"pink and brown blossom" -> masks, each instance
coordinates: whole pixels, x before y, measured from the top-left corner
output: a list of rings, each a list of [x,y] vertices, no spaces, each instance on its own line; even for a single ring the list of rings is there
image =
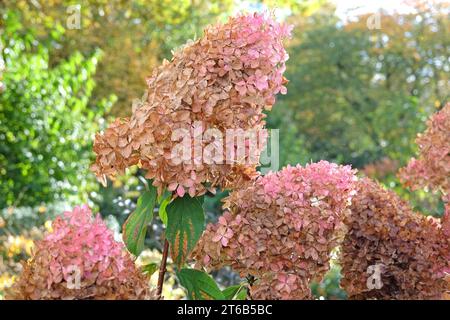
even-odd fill
[[[450,103],[447,103],[443,109],[433,115],[427,122],[427,129],[417,137],[416,142],[419,148],[419,154],[417,158],[411,159],[407,166],[401,169],[399,173],[400,178],[404,184],[414,190],[427,187],[432,190],[441,191],[445,202],[449,200],[445,198],[450,196]]]
[[[243,158],[230,161],[207,163],[201,159],[203,149],[212,142],[204,138],[199,146],[192,143],[191,162],[179,162],[179,154],[172,152],[180,141],[172,135],[179,129],[186,130],[193,137],[202,136],[208,129],[216,129],[223,134],[230,129],[264,131],[264,110],[270,110],[278,93],[287,93],[284,85],[287,81],[283,76],[288,56],[281,41],[289,36],[290,28],[273,20],[270,16],[258,14],[234,16],[228,22],[206,28],[203,37],[176,50],[171,61],[164,61],[147,80],[148,91],[145,98],[134,108],[131,118],[117,121],[102,134],[97,135],[94,146],[97,157],[92,169],[101,180],[122,173],[125,168],[136,164],[146,171],[146,177],[151,179],[160,192],[169,185],[179,195],[189,194],[195,196],[205,193],[207,187],[232,188],[243,184],[255,178],[259,156],[266,143],[262,138],[253,149],[247,148]],[[226,145],[222,147],[223,159],[228,159],[226,155],[234,146]],[[194,131],[194,123],[201,123],[201,129]]]
[[[261,176],[251,185],[234,191],[224,201],[225,212],[217,224],[209,224],[194,252],[198,265],[213,269],[229,266],[244,277],[252,276],[256,279],[250,290],[252,299],[297,299],[312,298],[309,286],[312,280],[320,280],[329,269],[330,256],[332,249],[338,245],[342,225],[341,221],[353,195],[356,178],[352,169],[348,166],[340,166],[324,161],[303,166],[298,165],[294,167],[289,166],[277,172]]]
[[[351,214],[346,216],[344,221],[348,230],[342,245],[341,252],[342,279],[341,284],[351,299],[441,299],[446,286],[444,270],[449,268],[450,240],[443,227],[437,220],[414,212],[406,202],[402,200],[392,191],[387,190],[377,183],[367,178],[358,183],[357,195],[352,199]],[[380,280],[381,287],[368,287],[368,281],[372,274],[369,268],[376,265],[381,266]]]
[[[115,241],[112,233],[98,215],[94,217],[87,205],[80,207],[76,207],[71,211],[65,212],[63,216],[57,217],[52,224],[52,231],[46,235],[44,239],[36,243],[36,249],[30,260],[23,263],[24,269],[18,280],[6,295],[7,299],[33,300],[50,299],[153,299],[155,295],[148,285],[148,280],[135,265],[129,254],[124,249],[123,244]]]

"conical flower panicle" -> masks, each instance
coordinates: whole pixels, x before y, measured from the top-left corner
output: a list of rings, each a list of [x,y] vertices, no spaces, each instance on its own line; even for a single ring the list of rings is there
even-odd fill
[[[264,109],[269,110],[275,102],[275,94],[287,92],[284,85],[287,81],[283,76],[287,54],[281,41],[291,33],[289,27],[274,21],[270,16],[254,14],[234,17],[226,23],[208,27],[201,39],[190,43],[175,51],[171,61],[164,61],[147,80],[148,90],[145,98],[135,106],[131,118],[117,120],[102,134],[97,134],[94,147],[97,157],[92,169],[101,180],[122,173],[127,167],[137,164],[147,172],[146,177],[151,179],[160,192],[166,187],[181,196],[188,192],[192,197],[204,194],[208,187],[232,188],[243,184],[256,177],[256,167],[259,163],[259,156],[265,145],[267,135],[264,131]],[[239,156],[231,156],[236,153],[237,142],[225,139],[231,134],[228,130],[242,130],[236,133],[240,137],[254,133],[258,136],[244,143],[244,153]],[[188,137],[187,154],[180,154],[178,147]],[[207,147],[217,150],[208,158]]]

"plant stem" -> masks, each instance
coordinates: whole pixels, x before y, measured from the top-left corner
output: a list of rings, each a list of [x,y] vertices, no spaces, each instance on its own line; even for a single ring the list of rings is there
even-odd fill
[[[254,284],[255,280],[256,280],[254,276],[250,275],[249,274],[246,278],[248,283],[247,290],[247,295],[246,300],[252,300],[252,298],[250,292],[250,287]]]
[[[169,243],[165,238],[164,243],[161,265],[160,265],[158,281],[157,288],[157,295],[160,299],[161,297],[164,281],[165,272],[167,271],[166,268],[167,259],[168,255]]]

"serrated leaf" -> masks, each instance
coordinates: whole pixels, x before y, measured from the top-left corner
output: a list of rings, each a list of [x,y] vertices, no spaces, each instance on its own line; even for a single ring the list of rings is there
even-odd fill
[[[181,268],[189,254],[196,244],[204,229],[205,216],[201,204],[197,198],[192,198],[187,195],[181,198],[177,198],[167,205],[166,209],[167,215],[167,226],[166,237],[170,244],[170,250],[172,259],[178,267],[178,269]]]
[[[180,270],[177,274],[179,280],[182,286],[187,290],[188,294],[188,298],[192,300],[224,300],[225,296],[219,288],[216,283],[207,273],[198,270],[185,268]]]
[[[153,274],[157,269],[158,271],[158,265],[155,263],[150,263],[148,264],[143,266],[141,271],[149,276],[153,275]]]
[[[123,226],[123,240],[130,252],[137,256],[141,253],[144,247],[144,242],[148,225],[153,217],[153,212],[156,202],[156,197],[157,193],[155,188],[151,185],[150,190],[144,192],[138,199],[136,208],[134,212],[130,214]]]
[[[236,285],[225,288],[222,292],[226,300],[244,300],[246,297],[247,293],[244,286],[242,285]]]

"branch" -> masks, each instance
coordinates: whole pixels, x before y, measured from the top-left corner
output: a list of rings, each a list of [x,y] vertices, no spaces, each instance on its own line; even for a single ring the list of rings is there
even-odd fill
[[[164,241],[164,246],[162,254],[162,259],[159,271],[159,274],[157,288],[157,295],[160,300],[161,298],[162,290],[163,288],[164,278],[166,270],[166,266],[168,255],[169,243],[166,238]]]

